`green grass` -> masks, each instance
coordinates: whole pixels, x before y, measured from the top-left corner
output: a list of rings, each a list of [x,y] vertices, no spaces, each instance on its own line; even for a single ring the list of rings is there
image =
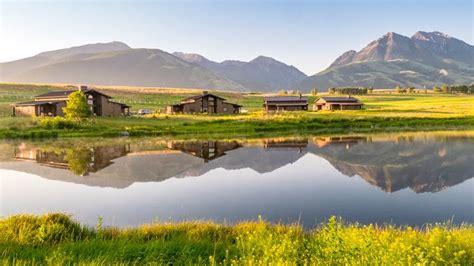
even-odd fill
[[[41,127],[38,119],[5,116],[1,117],[1,110],[9,110],[8,105],[28,96],[32,98],[36,94],[50,90],[66,89],[64,87],[41,85],[0,84],[0,138],[86,137],[116,136],[125,131],[134,136],[189,136],[205,138],[212,137],[246,137],[275,136],[297,134],[358,133],[382,131],[457,130],[474,128],[474,95],[435,94],[429,93],[399,94],[381,91],[369,95],[357,96],[365,105],[363,110],[347,111],[292,112],[277,114],[266,114],[262,111],[263,95],[251,93],[216,92],[230,101],[241,104],[249,113],[237,115],[169,115],[157,114],[145,117],[121,118],[96,118],[70,129],[58,129]],[[117,100],[128,103],[135,109],[146,107],[156,110],[160,109],[183,98],[200,92],[200,90],[159,88],[113,87],[100,87],[99,89],[112,96]],[[310,104],[317,97],[311,95]]]
[[[0,261],[1,265],[18,264],[53,264],[57,265],[72,264],[224,264],[315,264],[319,265],[338,264],[376,264],[392,265],[433,264],[437,265],[452,264],[468,265],[474,262],[474,227],[470,225],[453,226],[448,224],[427,226],[420,228],[350,224],[346,224],[334,217],[312,230],[306,230],[297,224],[289,225],[273,225],[260,220],[256,222],[244,222],[231,226],[227,226],[206,222],[194,222],[153,224],[124,229],[103,227],[99,221],[97,228],[84,227],[64,214],[48,214],[43,216],[19,215],[0,219]]]
[[[339,134],[401,131],[468,130],[474,128],[474,116],[445,118],[392,117],[338,116],[327,116],[313,115],[309,113],[293,113],[291,114],[264,116],[243,115],[237,116],[218,116],[214,117],[200,116],[170,116],[160,115],[153,118],[97,118],[77,124],[72,128],[58,128],[44,127],[45,123],[40,123],[40,119],[30,118],[0,118],[0,138],[35,138],[58,137],[114,137],[126,132],[131,136],[179,136],[185,138],[225,138],[301,135],[315,135],[333,133]]]

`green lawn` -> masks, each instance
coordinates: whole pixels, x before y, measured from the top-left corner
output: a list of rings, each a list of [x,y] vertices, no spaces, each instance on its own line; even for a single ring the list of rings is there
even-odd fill
[[[0,219],[0,262],[4,265],[14,264],[29,265],[102,264],[156,264],[199,264],[294,265],[338,265],[343,264],[358,265],[377,264],[390,265],[446,265],[471,265],[474,260],[474,229],[472,225],[453,226],[448,224],[444,225],[425,226],[420,228],[349,224],[345,224],[333,217],[313,230],[306,230],[298,225],[272,225],[263,221],[253,222],[244,222],[231,226],[220,225],[209,222],[196,222],[152,224],[123,229],[104,227],[99,220],[97,228],[92,229],[81,225],[67,216],[60,214],[48,214],[43,216],[21,215]]]

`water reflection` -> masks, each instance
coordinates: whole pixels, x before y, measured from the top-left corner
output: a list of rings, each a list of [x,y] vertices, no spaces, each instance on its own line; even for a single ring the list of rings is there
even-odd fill
[[[151,221],[157,218],[175,221],[190,219],[210,219],[220,222],[231,222],[255,218],[260,215],[273,222],[301,222],[309,227],[331,215],[339,215],[350,221],[407,224],[420,225],[429,222],[441,222],[453,218],[455,222],[474,222],[473,188],[474,134],[452,134],[413,133],[361,136],[257,139],[224,141],[220,140],[179,141],[154,138],[136,139],[113,139],[42,142],[0,142],[0,216],[16,213],[40,213],[58,211],[70,213],[80,220],[93,226],[101,215],[106,223],[122,226],[134,225]]]
[[[0,168],[16,170],[40,175],[45,178],[96,186],[115,187],[126,187],[136,182],[162,181],[172,177],[200,176],[214,169],[221,168],[229,170],[249,168],[261,174],[270,172],[295,162],[307,154],[313,154],[327,161],[342,174],[349,177],[357,176],[387,192],[394,192],[408,187],[416,192],[436,192],[458,184],[474,176],[474,138],[462,136],[439,136],[419,135],[405,136],[401,135],[387,136],[376,136],[295,138],[268,139],[248,141],[209,141],[148,140],[137,142],[128,142],[120,141],[104,144],[64,145],[60,147],[38,143],[18,144],[11,145],[14,160],[34,162],[37,164],[22,164],[7,162],[1,163]],[[49,171],[45,167],[64,169],[61,173]]]
[[[41,165],[55,168],[68,169],[75,174],[80,176],[84,176],[90,173],[94,173],[112,164],[112,160],[127,155],[130,151],[130,145],[124,145],[98,146],[92,148],[82,147],[77,147],[58,149],[42,149],[28,146],[23,143],[14,150],[14,158],[20,160],[33,161]]]
[[[169,141],[165,144],[169,149],[182,151],[182,152],[196,156],[204,159],[205,162],[218,158],[222,156],[226,155],[226,151],[233,150],[242,147],[242,144],[235,141]]]

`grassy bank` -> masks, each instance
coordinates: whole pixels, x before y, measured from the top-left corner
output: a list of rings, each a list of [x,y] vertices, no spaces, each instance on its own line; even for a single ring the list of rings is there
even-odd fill
[[[248,115],[220,117],[188,116],[171,116],[159,115],[153,118],[97,118],[81,123],[74,123],[63,126],[52,126],[41,122],[41,119],[33,118],[0,118],[0,138],[36,138],[59,137],[113,137],[125,134],[132,136],[173,136],[197,138],[226,138],[298,135],[339,134],[356,133],[407,131],[460,130],[474,129],[474,116],[446,118],[416,117],[379,117],[353,116],[341,117],[314,115],[310,113],[295,113],[291,114],[268,116],[256,116]]]
[[[0,262],[5,265],[12,264],[46,264],[108,264],[117,263],[188,264],[192,263],[207,264],[386,264],[406,265],[419,264],[455,264],[468,265],[474,263],[474,229],[471,225],[455,226],[443,225],[427,226],[422,229],[403,227],[345,224],[334,218],[310,231],[303,230],[299,225],[271,225],[262,221],[241,223],[233,226],[226,226],[205,222],[191,222],[176,224],[155,224],[126,229],[106,228],[99,223],[96,229],[84,227],[61,213],[41,216],[21,215],[0,219]]]

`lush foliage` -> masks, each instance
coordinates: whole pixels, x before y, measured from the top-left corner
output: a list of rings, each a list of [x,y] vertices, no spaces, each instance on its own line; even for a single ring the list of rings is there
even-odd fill
[[[368,92],[368,88],[360,87],[337,87],[335,88],[330,88],[329,91],[330,94],[336,94],[355,95],[360,95],[367,94]]]
[[[71,129],[78,128],[79,124],[76,122],[72,120],[61,117],[44,117],[39,119],[39,127],[45,129]]]
[[[0,220],[0,263],[5,264],[15,263],[26,264],[69,264],[86,263],[101,264],[130,263],[143,264],[147,263],[164,264],[265,264],[317,264],[321,265],[340,264],[383,264],[387,265],[438,264],[471,264],[474,260],[474,229],[470,224],[457,227],[446,225],[425,226],[422,230],[418,228],[351,224],[347,225],[333,217],[310,232],[297,225],[272,225],[263,221],[242,223],[232,226],[226,226],[205,222],[190,222],[174,224],[155,224],[126,229],[108,228],[103,226],[100,219],[96,229],[84,227],[63,214],[49,214],[43,216],[17,215]]]
[[[80,91],[78,91],[71,93],[68,97],[67,106],[63,108],[63,111],[67,119],[78,120],[82,120],[82,119],[90,117],[92,114],[90,107],[88,103],[88,99],[84,93]]]

